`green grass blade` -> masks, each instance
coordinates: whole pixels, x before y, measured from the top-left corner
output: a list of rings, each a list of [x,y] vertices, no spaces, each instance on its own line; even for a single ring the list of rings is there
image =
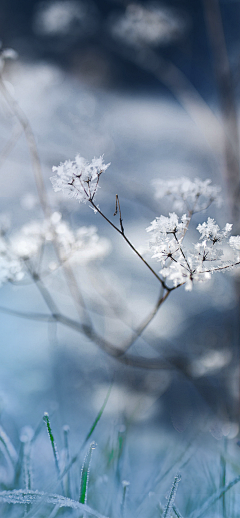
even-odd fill
[[[55,462],[56,469],[58,477],[59,479],[60,477],[60,473],[59,458],[57,446],[53,435],[51,425],[50,426],[49,414],[46,412],[45,411],[43,419],[46,424],[49,437],[52,448],[54,458]],[[61,485],[62,491],[64,494],[63,484],[61,479]]]
[[[172,508],[177,518],[183,518],[180,512],[176,506],[174,505],[173,504]]]
[[[80,493],[79,503],[85,504],[87,503],[87,499],[88,483],[89,479],[90,465],[92,453],[92,450],[96,448],[96,443],[92,442],[84,460],[84,461],[81,472]]]
[[[112,389],[112,385],[114,384],[111,384],[109,388],[106,396],[102,406],[99,411],[96,418],[85,439],[83,445],[84,446],[91,436],[95,429],[103,413],[109,398]]]
[[[122,494],[121,511],[121,515],[123,518],[124,514],[125,504],[126,500],[126,496],[128,488],[130,484],[128,481],[124,480],[122,482],[123,493]]]
[[[60,478],[64,477],[78,459],[84,447],[91,436],[97,425],[103,413],[109,398],[113,384],[111,384],[109,388],[106,396],[102,406],[99,411],[96,418],[87,435],[77,454],[73,456],[69,463],[63,471],[60,476]]]

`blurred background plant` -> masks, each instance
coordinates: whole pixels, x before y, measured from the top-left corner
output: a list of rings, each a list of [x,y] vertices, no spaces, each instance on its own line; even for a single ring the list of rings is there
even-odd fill
[[[239,407],[239,276],[217,276],[188,294],[180,287],[164,304],[144,333],[133,344],[134,365],[124,363],[106,354],[105,345],[115,343],[115,353],[144,322],[145,315],[152,316],[159,301],[159,288],[153,277],[122,241],[88,207],[55,195],[49,181],[52,166],[80,154],[90,159],[104,154],[105,161],[112,163],[110,176],[103,175],[98,196],[100,206],[111,221],[115,208],[115,193],[119,195],[124,228],[130,240],[145,258],[147,244],[146,228],[154,218],[168,214],[172,208],[168,200],[157,198],[156,180],[186,177],[211,180],[222,187],[224,203],[218,216],[213,205],[208,213],[223,228],[227,221],[233,224],[233,234],[239,234],[238,62],[240,5],[238,1],[181,1],[133,3],[119,0],[32,2],[8,0],[1,5],[0,30],[4,49],[14,48],[20,58],[8,50],[2,51],[1,108],[0,132],[2,139],[0,160],[1,172],[1,237],[9,239],[29,273],[20,280],[21,270],[12,257],[11,272],[2,264],[1,279],[11,281],[2,286],[0,293],[2,338],[0,367],[1,381],[1,422],[17,441],[18,429],[27,421],[34,427],[41,413],[58,408],[59,423],[68,422],[72,427],[87,426],[102,403],[107,386],[114,375],[114,385],[105,414],[106,422],[131,421],[132,441],[141,435],[146,453],[145,464],[151,469],[148,445],[153,435],[171,429],[173,443],[180,445],[206,423],[202,436],[210,442],[228,435],[230,442],[238,435]],[[104,339],[104,344],[96,341],[89,331],[91,321]],[[28,256],[37,252],[33,265]],[[202,223],[208,218],[203,213],[198,222]],[[66,317],[61,326],[60,313]]]

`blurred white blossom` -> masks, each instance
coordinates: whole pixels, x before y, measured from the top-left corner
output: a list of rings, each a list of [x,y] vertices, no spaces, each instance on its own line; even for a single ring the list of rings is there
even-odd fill
[[[0,252],[0,285],[1,285],[6,282],[11,281],[18,281],[22,279],[23,277],[22,268],[21,264],[18,260],[13,258],[9,253],[1,254]]]
[[[231,236],[229,240],[229,243],[230,247],[234,250],[235,258],[235,259],[238,263],[240,260],[240,237],[239,235],[237,236]]]
[[[54,1],[40,3],[35,14],[33,28],[36,33],[47,36],[62,36],[66,35],[74,28],[74,24],[78,24],[88,23],[87,16],[87,9],[83,2],[77,2],[73,0],[56,0]]]
[[[58,212],[54,212],[50,218],[40,221],[33,221],[25,225],[7,238],[3,234],[0,238],[0,284],[12,280],[16,281],[21,280],[24,274],[25,261],[40,257],[44,246],[53,243],[57,246],[59,257],[61,261],[71,260],[76,264],[86,264],[94,260],[105,257],[111,251],[111,245],[109,240],[98,235],[96,227],[92,226],[88,227],[84,226],[79,228],[75,231],[71,230],[67,222],[62,220],[62,215]],[[50,261],[48,269],[53,270],[59,265]]]
[[[220,195],[221,189],[219,186],[211,185],[211,179],[201,180],[198,178],[191,180],[185,176],[180,178],[166,181],[161,179],[156,179],[153,183],[155,190],[155,195],[156,199],[160,199],[169,194],[173,200],[173,208],[179,212],[187,210],[192,213],[201,211],[207,208],[213,202],[220,206],[222,202]]]
[[[5,65],[5,61],[9,59],[11,60],[15,60],[19,57],[18,56],[17,52],[13,49],[10,48],[2,49],[2,44],[0,41],[0,73],[1,73]]]
[[[151,6],[145,7],[139,4],[133,4],[128,5],[124,14],[111,24],[111,31],[113,36],[132,46],[147,45],[155,46],[162,45],[166,45],[173,41],[178,40],[183,34],[186,28],[186,21],[173,10],[156,6]]]
[[[56,167],[54,166],[51,170],[57,174],[50,178],[55,192],[62,191],[70,197],[74,197],[80,202],[86,203],[88,201],[92,201],[96,193],[99,186],[99,179],[101,174],[106,171],[110,164],[104,164],[102,156],[95,158],[89,164],[84,158],[79,155],[77,155],[74,161],[68,160]]]

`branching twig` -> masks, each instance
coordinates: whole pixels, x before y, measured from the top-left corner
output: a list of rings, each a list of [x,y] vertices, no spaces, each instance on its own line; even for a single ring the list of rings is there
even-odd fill
[[[167,287],[165,283],[149,264],[137,250],[134,246],[126,236],[124,232],[114,225],[109,219],[92,200],[89,200],[95,211],[96,211],[114,228],[124,239],[130,247],[141,260],[153,274],[161,284],[163,288],[167,290],[167,291],[171,291],[176,288],[171,288]]]
[[[121,211],[119,199],[118,195],[116,193],[116,202],[115,211],[113,215],[115,216],[119,211],[119,217],[121,232],[123,236],[124,234],[124,229],[122,221]]]

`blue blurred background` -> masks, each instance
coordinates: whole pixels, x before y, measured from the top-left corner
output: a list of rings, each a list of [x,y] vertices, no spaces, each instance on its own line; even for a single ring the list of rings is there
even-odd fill
[[[209,213],[222,226],[233,217],[225,173],[221,104],[203,2],[182,0],[135,4],[120,0],[90,1],[67,0],[42,2],[30,0],[2,0],[0,10],[0,36],[4,47],[15,48],[19,57],[17,61],[7,63],[4,72],[5,83],[30,121],[37,143],[45,183],[54,210],[60,210],[72,226],[97,225],[100,235],[111,240],[112,252],[105,260],[77,275],[91,313],[101,331],[115,343],[120,343],[129,333],[129,321],[134,325],[151,309],[158,296],[158,287],[149,273],[110,227],[89,209],[73,200],[66,200],[53,193],[49,179],[52,167],[79,153],[89,160],[103,154],[111,166],[102,179],[98,200],[103,211],[112,219],[115,208],[115,193],[119,194],[126,233],[138,249],[146,249],[147,239],[146,228],[155,217],[171,211],[171,203],[155,201],[152,180],[185,176],[207,178],[222,186],[225,202],[220,212],[211,207]],[[129,421],[148,438],[149,430],[170,430],[175,437],[186,436],[209,419],[208,431],[218,438],[223,435],[222,426],[231,422],[232,438],[238,433],[238,380],[239,312],[237,282],[233,276],[219,276],[189,294],[182,289],[173,293],[135,348],[136,355],[161,353],[175,368],[169,371],[152,371],[126,366],[109,357],[83,336],[43,323],[21,319],[6,313],[0,313],[1,331],[0,366],[2,422],[11,431],[28,422],[34,427],[45,410],[54,411],[61,424],[68,422],[73,428],[87,426],[102,404],[109,385],[114,378],[114,386],[105,415],[112,423]],[[10,215],[14,232],[27,221],[42,218],[26,143],[5,103],[1,100],[0,130],[2,155],[1,166],[1,211]],[[237,112],[238,108],[240,37],[240,1],[220,1],[220,6]],[[0,306],[23,311],[47,311],[34,285],[3,285],[0,291]],[[49,290],[68,315],[77,318],[64,280],[49,276]],[[158,21],[155,38],[141,32],[135,40],[124,21],[128,18],[140,21],[150,11]],[[116,310],[105,320],[97,312],[105,297]],[[127,313],[130,320],[123,323]]]

